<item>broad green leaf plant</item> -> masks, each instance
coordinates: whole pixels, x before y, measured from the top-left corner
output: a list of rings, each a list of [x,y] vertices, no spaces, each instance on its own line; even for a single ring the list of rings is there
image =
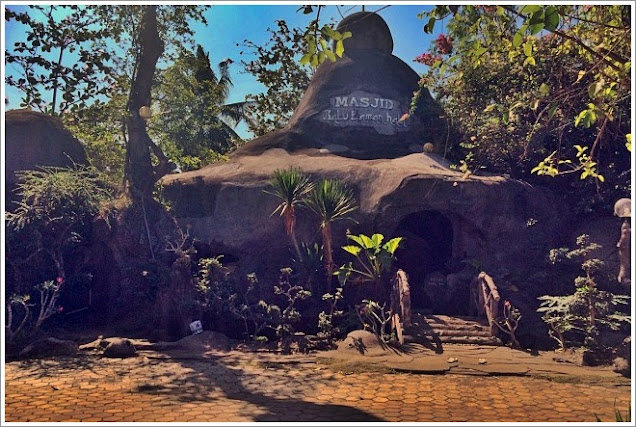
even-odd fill
[[[347,238],[355,244],[343,246],[342,249],[356,258],[356,264],[350,262],[340,267],[335,273],[343,287],[353,273],[356,282],[371,282],[376,283],[381,279],[383,274],[390,271],[393,261],[395,258],[395,253],[403,239],[402,237],[396,237],[384,242],[384,235],[377,233],[370,237],[364,234],[356,235],[347,234]]]

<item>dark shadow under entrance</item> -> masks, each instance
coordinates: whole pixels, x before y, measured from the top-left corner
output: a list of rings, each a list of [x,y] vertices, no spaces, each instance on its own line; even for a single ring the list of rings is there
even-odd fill
[[[467,305],[469,295],[463,295],[462,289],[451,288],[447,282],[447,274],[456,272],[457,266],[453,265],[453,248],[454,234],[452,221],[439,211],[428,210],[413,213],[403,218],[396,228],[395,235],[404,237],[403,243],[396,253],[396,265],[408,274],[411,291],[411,300],[413,309],[429,312],[452,314],[467,314],[468,306],[465,313],[463,307]]]

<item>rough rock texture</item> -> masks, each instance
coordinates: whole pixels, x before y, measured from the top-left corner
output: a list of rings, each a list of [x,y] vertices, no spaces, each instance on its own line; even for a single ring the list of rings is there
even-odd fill
[[[384,158],[393,158],[421,151],[424,143],[432,142],[440,152],[449,132],[442,110],[425,88],[421,97],[420,113],[405,122],[398,121],[409,110],[414,91],[418,89],[419,76],[412,68],[392,54],[393,41],[388,27],[379,15],[367,12],[359,12],[345,18],[337,28],[341,31],[349,30],[355,35],[345,41],[345,55],[335,62],[327,60],[317,69],[304,96],[287,126],[281,130],[255,139],[237,150],[233,156],[258,155],[271,148],[282,148],[290,152],[337,152],[343,156],[363,159]]]
[[[62,340],[50,337],[35,341],[24,348],[20,353],[20,357],[29,358],[41,358],[61,356],[74,356],[78,351],[78,347],[75,342],[67,340]]]
[[[200,170],[167,177],[164,181],[164,193],[173,203],[174,212],[182,224],[191,226],[191,233],[199,239],[212,244],[218,252],[231,254],[245,261],[252,260],[254,268],[264,260],[288,259],[289,242],[285,237],[281,218],[270,215],[278,204],[278,199],[264,192],[268,187],[268,180],[276,169],[299,167],[314,178],[341,178],[354,188],[360,208],[354,215],[358,223],[340,221],[334,225],[335,248],[344,243],[347,227],[355,234],[381,232],[386,236],[404,235],[410,232],[428,243],[429,253],[421,246],[412,251],[398,253],[398,263],[415,283],[453,259],[478,258],[486,270],[502,263],[512,263],[507,267],[524,266],[529,257],[543,257],[560,234],[562,223],[558,201],[550,192],[498,176],[471,176],[463,181],[462,174],[450,169],[446,161],[434,155],[415,154],[395,159],[360,160],[330,155],[312,156],[305,154],[290,154],[281,149],[272,149],[259,156],[241,156],[228,163],[211,165]],[[299,241],[310,241],[316,234],[316,220],[307,212],[300,212],[297,225]],[[435,235],[436,222],[424,223],[432,213],[446,220],[450,227]],[[444,256],[432,255],[443,244],[450,249]],[[344,262],[345,255],[336,250],[336,261]],[[538,233],[546,238],[536,242],[531,233]],[[526,223],[531,218],[537,221],[531,228]]]
[[[212,350],[229,351],[231,348],[231,343],[229,338],[225,335],[221,333],[212,331],[204,331],[201,333],[187,336],[178,341],[177,344],[185,349],[194,351],[201,350]]]
[[[393,50],[393,40],[389,29],[385,21],[377,13],[363,12],[358,12],[347,16],[338,24],[337,30],[342,33],[348,31],[356,36],[346,39],[344,42],[345,51],[355,49],[363,49],[379,51],[384,53],[391,54]]]
[[[74,162],[78,164],[86,164],[87,160],[85,152],[80,142],[66,129],[58,118],[45,114],[25,109],[6,111],[5,116],[5,149],[6,183],[7,187],[6,200],[11,200],[11,191],[15,188],[16,180],[15,172],[22,170],[32,170],[42,166],[48,166],[67,167],[72,166]],[[10,207],[9,202],[6,207]]]
[[[615,357],[613,361],[613,367],[614,371],[619,373],[626,377],[631,377],[631,363],[632,359],[631,354],[631,337],[626,337],[623,341],[617,348],[615,353]]]
[[[349,333],[345,339],[339,344],[337,350],[340,352],[344,352],[350,354],[373,355],[395,352],[391,350],[388,345],[381,341],[376,335],[369,331],[361,330],[357,330]]]
[[[113,337],[104,339],[100,337],[94,341],[80,346],[80,350],[96,354],[102,354],[106,357],[121,358],[133,356],[139,354],[143,356],[150,352],[160,353],[166,356],[176,358],[182,358],[203,357],[206,353],[227,352],[231,350],[233,346],[233,342],[225,335],[218,332],[208,331],[204,331],[199,334],[187,336],[177,341],[168,341],[152,342],[145,339],[138,339],[117,337]],[[108,350],[102,352],[105,347]]]

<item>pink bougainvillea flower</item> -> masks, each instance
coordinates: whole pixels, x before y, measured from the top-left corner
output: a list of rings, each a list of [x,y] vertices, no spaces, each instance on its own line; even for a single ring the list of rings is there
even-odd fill
[[[453,42],[452,38],[447,36],[443,34],[440,34],[437,38],[435,42],[439,52],[442,54],[449,54],[452,52],[453,48]]]
[[[439,60],[440,62],[443,58],[441,56],[437,55],[432,55],[429,53],[425,53],[418,56],[414,59],[414,61],[428,66],[432,66],[435,62]]]

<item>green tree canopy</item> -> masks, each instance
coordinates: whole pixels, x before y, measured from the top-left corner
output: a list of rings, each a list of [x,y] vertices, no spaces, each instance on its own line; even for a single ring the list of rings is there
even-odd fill
[[[6,20],[15,20],[27,26],[26,39],[19,41],[6,53],[8,63],[21,66],[23,77],[9,77],[7,82],[24,91],[23,104],[51,113],[74,113],[61,117],[81,131],[80,137],[89,138],[93,160],[105,154],[103,147],[98,147],[100,138],[109,144],[109,149],[125,147],[124,170],[129,187],[138,193],[147,195],[151,193],[155,182],[171,169],[170,162],[158,145],[149,137],[145,121],[139,114],[141,107],[152,105],[151,89],[155,82],[156,70],[183,48],[192,45],[192,21],[206,22],[202,14],[208,6],[177,5],[141,6],[134,5],[74,6],[31,6],[24,12],[16,12],[6,8]],[[110,125],[93,127],[100,118],[115,119]],[[106,102],[102,97],[110,97],[112,102]],[[118,158],[110,156],[107,163]],[[103,170],[111,165],[100,165]]]
[[[580,207],[587,210],[596,200],[606,206],[618,197],[624,196],[629,184],[630,155],[626,144],[631,125],[630,7],[624,5],[572,6],[440,6],[420,16],[426,19],[425,31],[434,32],[435,24],[446,18],[447,24],[429,50],[415,59],[430,67],[420,84],[431,89],[463,136],[446,154],[456,161],[468,157],[474,170],[482,167],[519,178],[551,185],[566,191],[573,202],[584,201]],[[564,176],[559,182],[547,182],[535,175]]]
[[[271,39],[264,45],[259,45],[249,40],[244,41],[245,48],[256,55],[256,59],[248,62],[243,62],[245,71],[255,76],[259,82],[267,87],[267,92],[249,96],[248,121],[249,128],[255,135],[259,136],[281,128],[287,123],[301,99],[309,83],[312,72],[310,66],[300,64],[300,54],[305,51],[306,40],[304,38],[304,31],[298,28],[289,28],[285,20],[276,20],[277,29],[267,28]]]
[[[218,75],[211,67],[209,56],[204,50],[202,46],[198,45],[195,53],[188,50],[182,50],[174,63],[159,75],[158,82],[154,91],[154,109],[158,112],[150,124],[152,135],[160,144],[169,158],[173,159],[184,169],[194,169],[210,163],[237,146],[242,140],[232,128],[244,118],[245,102],[226,104],[232,85],[230,71],[231,59],[225,59],[218,64]]]
[[[100,20],[92,8],[76,5],[58,5],[54,6],[32,5],[24,12],[17,12],[5,7],[5,20],[20,23],[26,26],[26,39],[18,41],[12,46],[8,46],[5,55],[6,65],[17,71],[17,75],[7,74],[6,83],[21,90],[24,95],[21,105],[52,114],[62,114],[70,110],[85,106],[97,97],[106,94],[112,81],[111,54],[109,50],[98,47],[98,42],[107,36],[107,30],[100,24]]]

